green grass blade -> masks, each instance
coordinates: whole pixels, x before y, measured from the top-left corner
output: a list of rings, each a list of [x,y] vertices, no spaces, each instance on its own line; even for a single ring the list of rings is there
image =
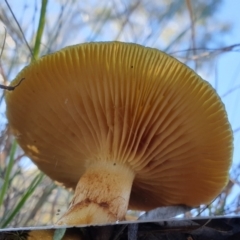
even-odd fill
[[[43,173],[39,173],[34,179],[30,185],[27,192],[24,194],[16,206],[10,214],[9,212],[7,219],[3,221],[3,222],[0,226],[1,228],[5,228],[13,219],[16,215],[21,209],[27,200],[29,198],[40,183],[42,180],[44,176],[44,174]]]
[[[37,31],[36,39],[33,51],[33,59],[31,60],[36,60],[39,56],[41,41],[45,24],[45,20],[47,4],[48,0],[42,0],[41,11],[40,16],[39,23]]]
[[[64,237],[66,230],[66,228],[59,228],[61,229],[56,229],[54,233],[53,240],[62,240],[63,236]]]
[[[10,181],[10,177],[14,163],[14,156],[17,148],[17,144],[15,140],[14,140],[11,147],[9,158],[9,162],[7,166],[6,172],[3,185],[0,193],[0,207],[2,206],[4,199],[5,196],[8,190],[9,183]]]
[[[21,209],[29,197],[30,197],[41,181],[44,175],[42,173],[38,175],[37,175],[29,187],[27,192],[22,196],[17,205],[8,215],[5,219],[5,220],[2,219],[0,223],[0,227],[4,228],[5,227],[13,220],[16,215]],[[7,167],[3,185],[2,186],[0,193],[0,208],[3,204],[4,199],[7,194],[8,189],[11,180],[10,177],[14,164],[14,157],[17,147],[17,143],[15,139],[12,144],[12,145],[9,156],[9,161]],[[40,18],[39,17],[39,22],[37,30],[36,38],[34,47],[33,52],[32,60],[38,58],[39,56],[41,41],[45,24],[46,9],[47,7],[48,0],[42,0]]]
[[[36,215],[39,209],[41,209],[43,205],[47,202],[48,197],[52,194],[52,192],[57,186],[54,184],[50,185],[49,185],[45,188],[43,193],[36,203],[28,216],[25,221],[22,222],[22,226],[30,226],[29,223],[30,222],[31,224],[31,221]]]

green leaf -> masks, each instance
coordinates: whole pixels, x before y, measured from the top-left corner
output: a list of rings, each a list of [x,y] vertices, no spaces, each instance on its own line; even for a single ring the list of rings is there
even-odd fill
[[[61,229],[56,229],[54,233],[53,240],[61,240],[65,234],[66,230],[66,228],[59,228]]]

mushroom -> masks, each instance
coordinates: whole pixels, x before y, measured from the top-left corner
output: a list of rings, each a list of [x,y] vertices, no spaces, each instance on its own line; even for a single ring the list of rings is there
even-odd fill
[[[15,90],[6,94],[7,114],[10,126],[19,144],[25,152],[40,169],[53,179],[76,190],[68,211],[57,222],[61,225],[71,225],[95,223],[105,223],[123,220],[128,209],[149,210],[161,206],[178,205],[197,206],[208,203],[220,193],[228,181],[228,172],[231,164],[232,152],[232,133],[224,106],[214,89],[191,69],[172,57],[158,50],[134,44],[116,42],[86,43],[69,47],[35,61],[21,71],[12,83],[14,85],[25,79]]]
[[[54,238],[54,232],[57,230],[51,229],[46,229],[34,230],[30,230],[27,234],[27,240],[51,240],[55,239],[68,240],[82,240],[83,238],[83,237],[80,231],[73,231],[77,229],[67,229],[66,233],[61,237],[63,238],[57,237],[59,238]]]

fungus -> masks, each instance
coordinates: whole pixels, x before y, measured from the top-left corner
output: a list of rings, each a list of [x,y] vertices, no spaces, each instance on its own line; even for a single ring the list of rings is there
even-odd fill
[[[89,43],[72,46],[41,58],[23,69],[12,83],[13,87],[24,78],[25,80],[15,90],[6,94],[8,120],[13,132],[18,136],[17,141],[24,151],[40,169],[53,179],[76,190],[68,211],[58,220],[58,224],[69,225],[112,222],[124,219],[127,209],[149,210],[157,207],[183,204],[189,206],[195,206],[208,203],[218,195],[226,184],[232,156],[232,133],[224,106],[214,89],[191,69],[172,57],[158,50],[137,45],[117,42],[107,42],[105,43]]]
[[[27,235],[28,235],[27,240],[51,240],[55,239],[68,240],[82,240],[83,238],[80,231],[78,232],[74,232],[74,229],[68,229],[68,230],[64,235],[62,238],[54,238],[54,232],[57,230],[51,229],[42,229],[40,230],[33,230],[29,231]]]

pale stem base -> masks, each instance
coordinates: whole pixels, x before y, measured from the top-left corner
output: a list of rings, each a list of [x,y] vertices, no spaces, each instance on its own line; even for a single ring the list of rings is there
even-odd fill
[[[102,224],[124,220],[128,205],[132,184],[134,177],[134,173],[126,166],[111,162],[107,162],[103,163],[96,163],[88,168],[77,184],[74,196],[68,211],[58,220],[57,225],[69,225],[92,224]]]

